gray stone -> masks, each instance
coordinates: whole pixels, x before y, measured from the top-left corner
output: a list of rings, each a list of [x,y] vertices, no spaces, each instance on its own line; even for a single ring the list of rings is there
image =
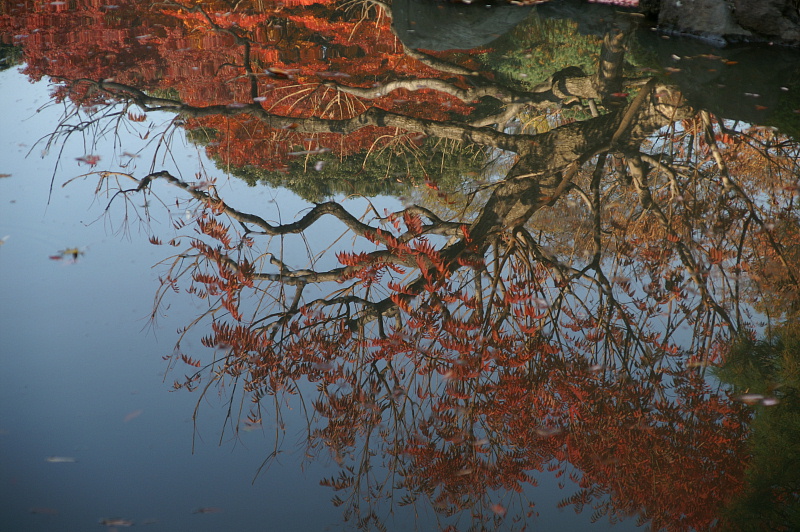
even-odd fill
[[[662,0],[658,20],[660,26],[689,33],[718,35],[723,36],[735,35],[740,36],[747,36],[751,33],[740,26],[737,22],[729,5],[723,0]]]
[[[788,42],[800,42],[800,14],[798,10],[798,2],[794,0],[733,0],[735,18],[741,26],[757,34],[769,37],[775,37]]]
[[[489,4],[482,2],[467,4],[461,3],[457,4],[427,0],[393,0],[392,5],[392,22],[397,35],[405,45],[413,49],[442,50],[475,48],[489,43],[510,30],[530,14],[530,7],[526,7],[504,4]]]

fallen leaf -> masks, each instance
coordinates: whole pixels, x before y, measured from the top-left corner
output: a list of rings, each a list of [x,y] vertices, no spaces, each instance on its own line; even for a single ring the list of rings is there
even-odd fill
[[[201,507],[191,512],[194,514],[206,514],[217,513],[222,512],[222,509],[217,507]]]
[[[127,423],[132,420],[138,417],[142,414],[143,411],[141,409],[137,409],[127,414],[124,418],[124,423]]]
[[[491,505],[491,510],[496,514],[500,516],[504,516],[506,513],[506,508],[501,505],[501,504],[497,503]]]
[[[109,527],[130,527],[134,525],[134,522],[131,520],[119,518],[106,518],[99,521],[100,524]]]
[[[97,155],[86,155],[81,157],[76,158],[77,161],[93,166],[97,165],[101,158]]]
[[[743,394],[734,398],[741,402],[749,405],[753,405],[761,402],[764,398],[764,396],[760,394]]]
[[[52,508],[42,507],[33,507],[35,508],[30,508],[29,513],[33,514],[44,515],[52,515],[50,516],[58,515],[58,510]]]

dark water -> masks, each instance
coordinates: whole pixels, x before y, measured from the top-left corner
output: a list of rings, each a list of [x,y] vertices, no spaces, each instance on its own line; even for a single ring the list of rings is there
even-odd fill
[[[797,126],[800,115],[798,53],[764,45],[722,48],[660,36],[634,16],[607,6],[553,3],[542,8],[483,5],[269,2],[174,4],[8,3],[0,11],[3,48],[0,186],[0,527],[4,530],[78,530],[134,526],[157,530],[542,529],[791,530],[798,525],[798,330],[800,242]]]

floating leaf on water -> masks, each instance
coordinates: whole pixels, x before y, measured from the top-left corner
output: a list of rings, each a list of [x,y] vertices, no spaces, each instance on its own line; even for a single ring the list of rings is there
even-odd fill
[[[311,364],[312,368],[319,371],[325,371],[325,372],[333,370],[335,366],[329,361],[323,361],[317,362]]]
[[[74,247],[67,248],[58,251],[58,254],[49,256],[50,260],[59,260],[70,257],[74,260],[77,260],[78,257],[84,255],[84,250]]]
[[[320,148],[312,150],[305,150],[295,151],[287,153],[287,155],[292,156],[310,155],[326,153],[331,151],[331,148]]]
[[[124,423],[127,423],[132,420],[140,416],[143,412],[143,410],[139,409],[132,411],[125,416],[123,420]]]
[[[130,527],[134,525],[134,522],[131,520],[119,518],[104,518],[99,521],[100,524],[109,527]]]
[[[701,58],[702,58],[714,60],[720,60],[724,59],[723,57],[711,54],[701,54],[696,57]]]
[[[531,299],[531,303],[537,308],[540,309],[544,309],[549,307],[549,304],[543,299],[535,297]]]
[[[343,72],[335,71],[321,71],[316,74],[322,77],[344,78],[352,77],[348,74]]]
[[[48,456],[45,460],[50,463],[76,463],[77,459],[73,457],[57,456]]]
[[[297,69],[285,69],[278,67],[269,67],[267,70],[268,73],[273,75],[277,77],[284,77],[289,79],[293,78],[295,73],[300,71]]]
[[[539,427],[535,429],[536,434],[541,437],[550,437],[558,435],[562,433],[563,429],[559,427]]]
[[[491,510],[496,514],[500,516],[504,516],[506,513],[506,508],[500,504],[499,503],[495,503],[490,506]]]
[[[252,422],[249,420],[247,420],[240,426],[242,430],[246,432],[250,432],[262,429],[262,424],[259,422]]]
[[[761,402],[764,398],[764,396],[760,394],[742,394],[735,397],[736,400],[749,405],[753,405]]]
[[[780,399],[776,397],[772,396],[768,397],[764,397],[761,401],[762,406],[774,406],[780,403]]]
[[[91,166],[96,166],[102,157],[95,155],[86,155],[81,157],[76,158],[77,161],[83,163],[88,164]]]
[[[192,511],[193,514],[206,514],[217,513],[222,512],[222,509],[217,507],[201,507]]]
[[[33,514],[42,515],[47,515],[54,516],[59,514],[58,510],[52,508],[42,507],[34,507],[29,509],[29,513]]]

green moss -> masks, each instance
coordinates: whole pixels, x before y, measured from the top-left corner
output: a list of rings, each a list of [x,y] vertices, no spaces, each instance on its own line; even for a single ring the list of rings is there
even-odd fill
[[[503,81],[510,82],[524,89],[528,89],[544,81],[554,73],[569,66],[576,66],[588,73],[595,71],[597,59],[602,43],[602,38],[589,35],[581,35],[577,30],[577,23],[572,21],[543,18],[534,13],[511,31],[493,43],[494,49],[479,58],[489,68],[499,74]]]
[[[275,171],[251,166],[239,168],[229,168],[217,159],[217,165],[253,186],[260,184],[290,189],[304,199],[317,203],[339,194],[355,194],[371,197],[378,195],[405,195],[413,187],[424,186],[426,179],[434,183],[443,190],[455,190],[479,172],[486,160],[485,151],[471,145],[464,146],[453,142],[428,139],[412,154],[406,151],[380,150],[369,154],[363,153],[341,158],[331,153],[314,155],[311,159],[297,158],[289,162],[285,171]],[[213,132],[195,132],[189,139],[196,140],[212,139]]]

